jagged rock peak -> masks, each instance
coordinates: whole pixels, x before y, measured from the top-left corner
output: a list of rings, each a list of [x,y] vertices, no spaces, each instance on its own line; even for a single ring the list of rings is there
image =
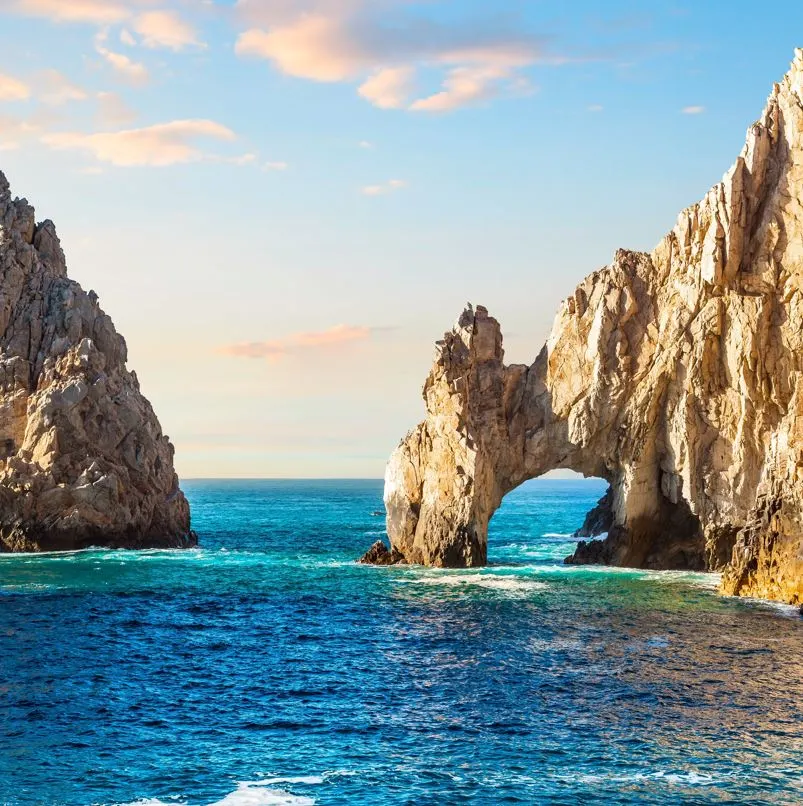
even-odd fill
[[[803,600],[803,50],[797,50],[789,73],[773,89],[761,119],[749,128],[745,146],[734,165],[701,201],[681,212],[673,229],[650,254],[619,250],[610,265],[588,276],[561,305],[547,343],[532,365],[504,365],[500,326],[482,307],[468,308],[441,343],[424,389],[427,418],[402,441],[387,465],[385,491],[390,547],[407,561],[442,566],[468,566],[486,563],[488,522],[505,494],[523,482],[558,467],[609,480],[611,490],[583,531],[607,530],[606,540],[581,543],[569,561],[645,567],[723,570],[724,591],[796,602]]]
[[[196,541],[190,529],[189,508],[173,468],[173,447],[163,432],[149,402],[141,395],[135,374],[126,370],[127,346],[98,304],[97,296],[68,278],[63,252],[52,221],[36,222],[34,208],[24,199],[12,199],[8,179],[0,172],[0,551],[64,550],[96,545],[121,547],[186,546]]]

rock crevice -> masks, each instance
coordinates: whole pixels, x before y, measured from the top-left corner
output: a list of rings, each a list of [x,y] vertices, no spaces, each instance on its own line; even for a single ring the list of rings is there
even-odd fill
[[[121,547],[179,547],[193,544],[188,503],[180,490],[173,466],[173,447],[163,432],[149,402],[142,396],[136,375],[126,369],[127,345],[98,304],[97,296],[68,278],[64,256],[52,221],[36,223],[34,209],[23,199],[13,199],[6,178],[0,172],[0,551],[68,550],[94,545]]]
[[[610,265],[588,276],[561,306],[548,341],[532,365],[505,365],[500,327],[483,306],[468,307],[437,347],[436,359],[424,387],[427,418],[407,435],[390,458],[384,485],[391,550],[406,561],[438,566],[477,566],[487,562],[487,524],[506,494],[524,481],[560,467],[608,480],[611,487],[603,510],[606,540],[581,543],[570,561],[642,567],[722,570],[724,591],[798,602],[803,599],[803,222],[803,51],[798,50],[788,75],[774,87],[762,116],[748,131],[745,147],[733,166],[701,202],[681,212],[673,229],[650,254],[619,250]]]

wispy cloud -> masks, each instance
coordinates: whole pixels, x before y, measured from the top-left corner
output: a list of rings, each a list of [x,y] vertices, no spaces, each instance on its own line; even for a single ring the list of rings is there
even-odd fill
[[[145,84],[149,79],[149,72],[145,65],[132,59],[126,55],[110,50],[105,44],[109,34],[105,30],[95,37],[95,50],[118,75],[133,84],[138,85]]]
[[[104,29],[110,26],[127,25],[119,33],[119,39],[124,46],[132,47],[138,44],[131,31],[136,32],[140,37],[140,44],[147,48],[180,51],[190,47],[206,47],[199,39],[196,29],[174,9],[154,8],[157,0],[0,0],[0,11],[8,11],[22,15],[42,18],[55,23],[78,23],[92,25]]]
[[[587,109],[591,112],[596,113],[602,112],[605,108],[600,104],[590,104]]]
[[[428,97],[415,101],[409,108],[414,111],[445,112],[492,99],[506,92],[522,94],[534,92],[531,84],[522,76],[515,77],[510,67],[489,65],[477,67],[458,67],[449,71],[444,80],[442,90]]]
[[[278,171],[283,171],[287,170],[289,166],[288,163],[281,161],[269,161],[262,164],[262,169],[267,172]]]
[[[359,82],[358,94],[381,108],[407,108],[423,111],[445,111],[476,103],[504,94],[520,94],[526,82],[522,70],[542,61],[559,62],[546,56],[543,39],[522,31],[520,26],[490,19],[454,20],[448,23],[409,14],[409,4],[400,0],[306,0],[292,3],[238,0],[236,8],[247,27],[236,42],[237,55],[265,59],[287,75],[325,82]],[[410,98],[422,68],[443,71],[441,90],[416,100]]]
[[[384,68],[375,73],[358,88],[359,95],[378,107],[385,109],[397,109],[405,107],[409,102],[413,87],[415,71],[412,67],[397,67],[395,68]]]
[[[0,150],[12,150],[20,147],[23,143],[38,139],[53,124],[56,117],[51,110],[41,107],[32,113],[18,117],[0,114]]]
[[[696,115],[701,114],[705,112],[705,107],[700,105],[692,105],[685,107],[681,110],[683,114],[690,115]]]
[[[377,196],[386,195],[405,188],[408,184],[404,180],[392,179],[385,183],[381,184],[364,186],[361,190],[362,194],[368,196]]]
[[[2,0],[0,7],[21,14],[40,17],[56,22],[64,22],[87,23],[97,25],[108,25],[123,21],[131,14],[130,10],[125,4],[111,0]]]
[[[89,93],[55,69],[49,69],[39,72],[35,78],[36,98],[46,105],[59,106],[71,102],[82,101],[89,98]]]
[[[162,48],[179,51],[192,47],[206,47],[199,39],[195,28],[185,21],[175,11],[159,10],[144,13],[138,16],[133,23],[133,28],[142,38],[142,44],[148,48]]]
[[[41,138],[42,142],[51,148],[59,150],[74,150],[87,152],[99,161],[118,166],[149,166],[160,167],[201,160],[210,156],[198,145],[198,141],[209,140],[235,141],[236,135],[232,130],[214,121],[202,119],[191,119],[174,121],[146,127],[115,132],[87,133],[66,132],[47,134]]]
[[[221,347],[220,352],[229,356],[268,360],[274,362],[291,355],[325,349],[339,348],[349,344],[366,340],[370,338],[375,329],[368,327],[341,324],[324,331],[298,333],[281,339],[257,342],[244,342]]]
[[[114,92],[105,91],[97,94],[97,113],[96,118],[99,128],[111,128],[131,125],[137,118],[137,112],[130,107],[120,95]]]
[[[138,43],[129,30],[125,29],[122,29],[119,34],[120,42],[124,45],[128,47],[135,47]]]
[[[0,74],[0,101],[16,101],[27,100],[31,95],[31,89],[29,85],[20,80],[8,75]]]

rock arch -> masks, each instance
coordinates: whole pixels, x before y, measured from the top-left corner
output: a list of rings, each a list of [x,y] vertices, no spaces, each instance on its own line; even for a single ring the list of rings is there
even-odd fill
[[[611,527],[606,541],[581,544],[570,560],[655,568],[725,569],[724,590],[795,601],[803,599],[803,132],[803,50],[798,50],[790,72],[773,90],[762,118],[749,129],[746,145],[733,167],[702,201],[681,213],[674,228],[650,254],[620,250],[610,265],[588,276],[561,306],[547,343],[532,365],[505,365],[500,328],[484,307],[468,307],[437,347],[436,359],[424,387],[426,419],[407,435],[390,458],[385,483],[387,523],[394,559],[437,566],[477,566],[487,562],[487,524],[507,491],[554,468],[568,468],[610,482]]]

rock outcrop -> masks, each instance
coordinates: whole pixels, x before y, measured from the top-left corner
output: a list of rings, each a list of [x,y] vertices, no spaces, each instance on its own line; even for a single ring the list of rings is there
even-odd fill
[[[436,359],[424,388],[427,416],[394,451],[386,472],[387,527],[393,549],[410,562],[439,566],[474,566],[486,563],[488,522],[505,494],[523,482],[558,467],[609,480],[610,490],[597,526],[606,525],[606,540],[581,543],[570,562],[611,564],[658,569],[722,569],[724,591],[794,602],[803,600],[803,51],[798,50],[789,74],[774,88],[761,119],[750,128],[745,147],[733,167],[704,199],[681,213],[674,228],[650,254],[620,250],[610,265],[588,276],[560,308],[548,342],[532,365],[504,365],[500,325],[481,307],[468,307],[437,347]]]
[[[173,468],[173,447],[162,431],[149,402],[142,396],[135,373],[126,370],[127,345],[98,304],[97,296],[67,278],[64,256],[52,221],[36,224],[34,209],[23,199],[12,199],[6,178],[0,172],[0,551],[66,550],[95,545],[132,548],[188,546],[196,540],[190,529],[189,508]]]

